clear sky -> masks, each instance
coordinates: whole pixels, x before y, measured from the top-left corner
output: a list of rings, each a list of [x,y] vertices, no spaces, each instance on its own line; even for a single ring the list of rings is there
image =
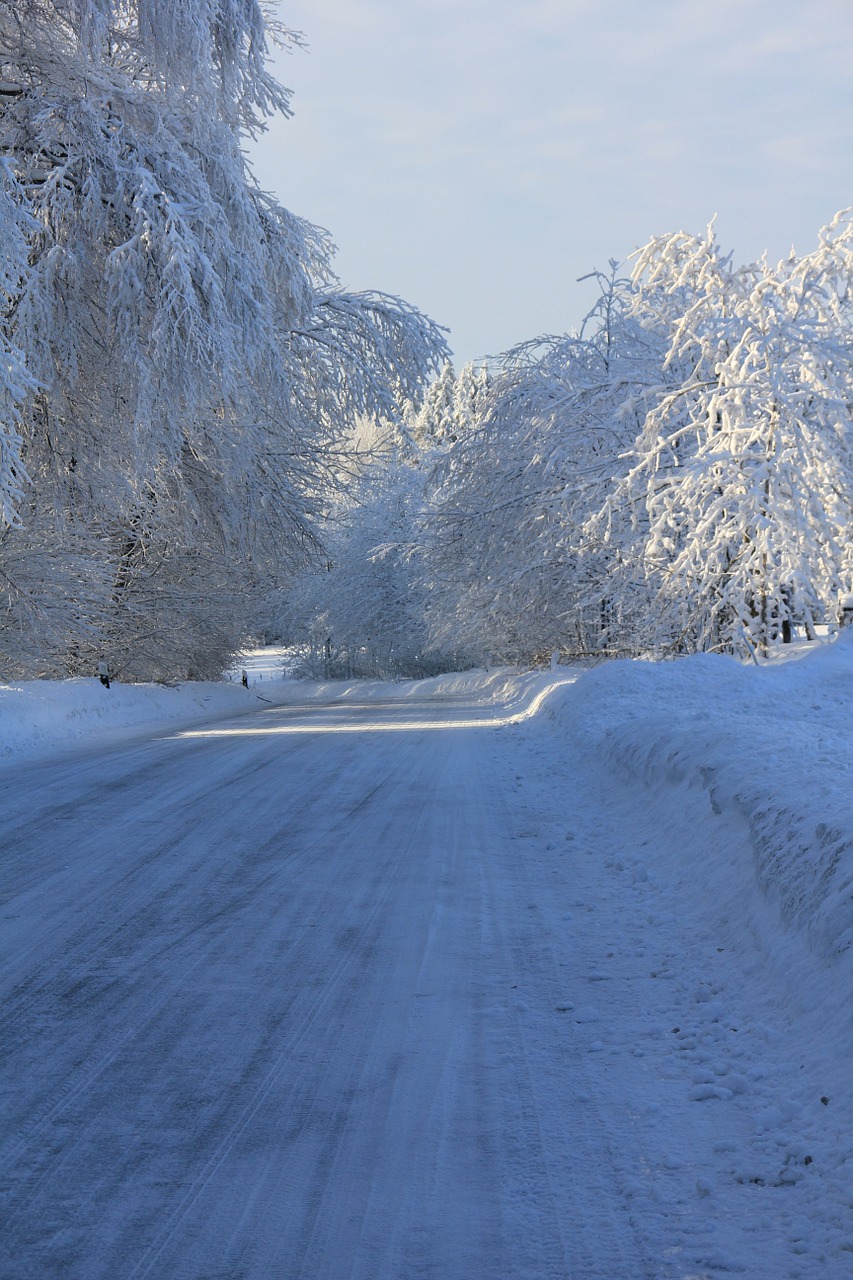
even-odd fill
[[[401,295],[448,327],[457,365],[543,333],[576,328],[594,298],[593,286],[576,278],[628,255],[653,235],[681,229],[699,234],[716,213],[719,240],[740,260],[811,250],[820,227],[853,201],[853,0],[456,0],[282,0],[276,13],[287,26],[304,33],[310,49],[276,55],[277,77],[294,90],[294,118],[275,122],[250,154],[256,174],[287,208],[329,229],[338,248],[337,271],[347,289],[375,288]]]

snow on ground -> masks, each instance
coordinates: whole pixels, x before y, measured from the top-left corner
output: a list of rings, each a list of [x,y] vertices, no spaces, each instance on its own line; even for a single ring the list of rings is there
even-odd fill
[[[415,1095],[433,1089],[436,1108],[462,1106],[470,1046],[457,1028],[440,1081],[427,1076],[449,1013],[478,1029],[477,1061],[503,1131],[489,1130],[476,1160],[504,1160],[503,1240],[481,1245],[514,1259],[504,1280],[563,1274],[557,1258],[572,1258],[571,1280],[715,1280],[736,1273],[754,1280],[849,1280],[853,1275],[853,1080],[853,635],[791,661],[756,669],[713,655],[662,664],[617,661],[588,672],[472,673],[413,683],[283,681],[279,654],[245,659],[249,689],[234,680],[175,689],[103,687],[93,680],[0,687],[0,749],[10,764],[74,745],[78,750],[171,724],[171,740],[259,761],[265,745],[311,731],[313,706],[319,732],[290,763],[331,770],[333,742],[350,742],[347,768],[317,793],[315,822],[329,824],[336,788],[348,795],[355,861],[395,839],[408,808],[449,786],[442,816],[412,818],[413,829],[442,831],[486,767],[486,755],[459,755],[492,731],[493,796],[481,800],[460,859],[455,825],[443,833],[430,908],[413,882],[428,946],[419,959],[414,916],[406,963],[436,1004],[414,1059],[405,1022],[363,1031],[378,1070],[394,1034],[415,1094],[394,1084],[387,1124],[430,1153],[430,1129],[417,1130]],[[385,1221],[387,1187],[420,1188],[424,1204],[411,1203],[393,1230],[427,1232],[406,1249],[439,1248],[427,1221],[454,1212],[426,1170],[398,1168],[385,1147],[355,1253],[337,1256],[329,1275],[367,1275],[371,1264],[363,1242]],[[443,1278],[457,1275],[494,1277],[461,1227],[447,1236]],[[379,727],[409,730],[383,749],[383,768],[414,779],[410,797],[368,785],[369,753],[390,739]],[[479,1002],[473,1014],[447,970],[455,953],[465,957]],[[355,1171],[369,1133],[345,1128],[336,1141]],[[383,982],[397,1001],[405,995],[391,950],[373,1002],[381,1014]],[[422,731],[436,730],[457,764],[444,774]],[[345,1186],[333,1174],[321,1202],[340,1217]],[[436,1160],[462,1159],[445,1116]],[[293,832],[304,826],[297,799],[281,792]],[[491,886],[491,910],[472,928],[482,885]],[[316,1217],[315,1259],[334,1242]],[[365,887],[350,886],[342,902],[373,901]],[[113,871],[106,844],[94,885]],[[380,1074],[371,1086],[371,1112],[383,1098]],[[321,1275],[306,1252],[299,1276]],[[340,736],[355,715],[362,739]],[[481,1205],[482,1240],[496,1229]],[[186,849],[200,876],[204,849]],[[261,728],[249,719],[222,721],[262,709]],[[369,814],[396,804],[399,820]],[[305,925],[297,912],[288,926],[293,939]],[[275,793],[255,803],[275,815]],[[642,1256],[642,1267],[628,1272],[623,1259]],[[386,1262],[373,1275],[403,1276]],[[449,1186],[461,1170],[447,1163]]]
[[[619,779],[642,784],[663,825],[681,833],[685,843],[678,878],[696,894],[727,905],[732,930],[747,926],[780,972],[797,972],[801,954],[842,980],[801,992],[803,1005],[813,1011],[818,1004],[849,1060],[853,1055],[853,649],[853,634],[794,663],[755,669],[722,656],[706,655],[667,664],[621,662],[589,672],[552,712],[555,724],[572,735]]]
[[[116,744],[144,731],[151,731],[259,710],[266,705],[308,705],[334,698],[356,700],[399,699],[433,695],[473,693],[489,701],[521,707],[528,690],[544,685],[540,673],[491,672],[474,671],[411,682],[391,682],[347,680],[316,682],[286,678],[286,650],[267,648],[246,654],[221,682],[189,682],[174,686],[152,685],[127,685],[113,680],[107,689],[98,678],[27,681],[0,685],[0,763],[44,756],[62,748],[73,748],[104,740],[105,735]],[[241,684],[242,671],[246,671],[247,687]]]
[[[626,937],[612,940],[616,954],[639,971],[655,956],[641,1004],[608,1032],[600,1047],[653,1056],[670,1096],[652,1103],[651,1126],[667,1136],[660,1160],[683,1184],[666,1198],[706,1197],[710,1247],[695,1253],[696,1267],[758,1275],[819,1275],[846,1280],[853,1275],[853,714],[853,642],[852,635],[793,662],[756,669],[711,654],[661,665],[621,661],[588,673],[547,705],[551,726],[543,749],[558,786],[561,762],[590,762],[590,799],[624,824],[621,845],[607,850],[598,895],[605,897],[607,876],[624,890],[614,910]],[[685,1102],[708,1110],[709,1143],[702,1155],[686,1150]],[[635,1187],[638,1208],[651,1219],[659,1193],[640,1177]],[[769,1231],[784,1248],[776,1263],[754,1251]],[[635,1079],[633,1086],[640,1126],[650,1120]]]

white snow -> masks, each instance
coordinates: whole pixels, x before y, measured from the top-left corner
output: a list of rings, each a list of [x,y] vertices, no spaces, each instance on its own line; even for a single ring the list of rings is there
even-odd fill
[[[245,655],[221,682],[190,682],[174,686],[125,684],[113,680],[107,689],[98,678],[26,681],[0,685],[0,761],[41,758],[66,747],[77,748],[107,740],[118,744],[147,731],[157,731],[257,710],[270,705],[309,705],[329,699],[368,700],[410,699],[426,695],[474,693],[486,702],[500,703],[502,716],[535,713],[527,692],[548,691],[553,684],[535,673],[520,674],[508,671],[458,673],[415,682],[388,682],[359,680],[316,682],[287,679],[287,651],[267,648]],[[248,687],[241,684],[242,671],[246,672]]]
[[[762,669],[709,655],[663,664],[618,661],[587,672],[474,672],[411,684],[307,683],[282,679],[280,654],[245,660],[249,681],[169,689],[44,682],[0,688],[0,750],[5,754],[3,988],[10,1062],[0,1150],[9,1212],[4,1277],[184,1276],[407,1277],[598,1280],[847,1280],[853,1273],[853,635]]]
[[[603,799],[623,837],[606,854],[598,901],[622,891],[618,918],[630,928],[617,945],[621,968],[650,966],[642,1002],[609,1031],[613,1051],[651,1059],[663,1084],[650,1112],[634,1077],[615,1086],[629,1089],[637,1124],[669,1141],[662,1167],[680,1170],[675,1198],[686,1205],[692,1192],[712,1201],[705,1225],[711,1247],[695,1250],[691,1275],[732,1271],[750,1276],[853,1276],[853,735],[853,636],[846,636],[798,661],[756,669],[710,654],[668,664],[616,663],[589,673],[550,703],[549,768],[583,757],[590,781],[590,806]],[[646,1223],[655,1216],[658,1193],[646,1177],[635,1185],[635,1196]],[[708,1108],[706,1123],[685,1116],[685,1102]]]

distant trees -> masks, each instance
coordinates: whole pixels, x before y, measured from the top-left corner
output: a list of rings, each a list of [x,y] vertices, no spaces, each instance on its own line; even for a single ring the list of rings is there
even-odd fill
[[[77,0],[72,6],[34,0],[0,0],[0,136],[5,157],[0,172],[2,382],[0,386],[0,570],[7,621],[0,649],[7,672],[90,671],[101,656],[129,676],[213,674],[246,633],[253,594],[265,578],[281,579],[317,545],[315,509],[335,474],[333,441],[363,412],[397,413],[441,366],[447,348],[437,328],[406,303],[376,294],[347,295],[335,287],[328,236],[280,207],[254,183],[240,145],[273,111],[289,112],[289,93],[270,76],[265,58],[270,28],[257,1]],[[52,558],[51,582],[42,572],[45,554]]]
[[[360,420],[346,457],[353,470],[336,501],[330,502],[323,524],[324,561],[299,573],[282,603],[283,613],[272,629],[299,639],[305,646],[306,668],[314,673],[386,677],[427,674],[470,659],[466,651],[444,649],[432,639],[432,629],[439,626],[449,595],[433,589],[423,571],[421,552],[424,536],[430,536],[433,512],[423,496],[427,477],[474,428],[489,399],[489,375],[485,368],[465,365],[458,375],[448,360],[422,398],[407,403],[401,416]]]
[[[367,676],[381,678],[430,674],[432,668],[424,655],[424,597],[407,552],[421,498],[423,475],[414,463],[396,451],[371,465],[354,483],[349,500],[337,504],[324,527],[324,563],[297,576],[283,604],[289,610],[289,635],[304,644],[304,671],[319,677]]]
[[[476,366],[469,361],[456,376],[452,362],[448,360],[437,378],[427,389],[422,399],[415,403],[409,402],[405,416],[406,424],[416,445],[426,453],[433,448],[445,450],[468,434],[482,419],[489,396],[489,372],[485,365]]]

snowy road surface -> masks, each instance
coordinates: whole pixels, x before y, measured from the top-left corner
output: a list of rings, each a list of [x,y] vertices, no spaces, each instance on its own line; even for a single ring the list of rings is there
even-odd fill
[[[500,726],[495,709],[474,696],[439,696],[271,709],[188,732],[3,770],[2,1095],[0,1274],[4,1280],[419,1280],[641,1280],[745,1275],[752,1280],[853,1276],[844,1185],[827,1178],[817,1197],[802,1192],[833,1117],[827,1096],[842,1086],[810,1066],[806,1032],[786,1015],[771,974],[744,975],[745,957],[700,903],[679,901],[679,885],[656,872],[654,806],[564,740],[558,759],[536,722]]]

